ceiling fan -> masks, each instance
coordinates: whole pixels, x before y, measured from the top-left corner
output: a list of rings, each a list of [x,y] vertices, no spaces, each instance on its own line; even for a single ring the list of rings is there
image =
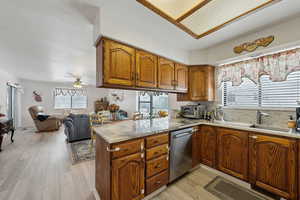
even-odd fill
[[[76,88],[81,88],[85,85],[82,80],[82,76],[71,73],[66,73],[68,74],[64,77],[70,78],[74,78],[75,80],[73,83],[73,87]]]

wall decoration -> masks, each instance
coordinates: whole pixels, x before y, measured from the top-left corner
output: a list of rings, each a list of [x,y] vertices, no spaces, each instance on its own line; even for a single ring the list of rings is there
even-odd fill
[[[34,92],[33,90],[33,97],[36,102],[42,102],[42,97],[41,93],[35,90]]]
[[[122,102],[124,99],[124,91],[120,90],[110,90],[110,93],[109,91],[111,98],[111,100],[115,102]]]
[[[235,47],[234,48],[234,52],[238,54],[242,53],[244,51],[252,52],[256,50],[259,46],[266,47],[274,41],[274,36],[269,36],[267,37],[258,39],[252,42],[248,42]]]

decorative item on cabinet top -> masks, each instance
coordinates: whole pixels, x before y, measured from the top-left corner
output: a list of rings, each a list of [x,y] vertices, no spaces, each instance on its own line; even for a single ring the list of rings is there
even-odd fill
[[[167,92],[178,93],[186,93],[188,89],[188,66],[171,60],[155,54],[115,40],[104,37],[101,37],[96,45],[97,51],[96,59],[97,57],[97,87],[121,89],[142,90]]]

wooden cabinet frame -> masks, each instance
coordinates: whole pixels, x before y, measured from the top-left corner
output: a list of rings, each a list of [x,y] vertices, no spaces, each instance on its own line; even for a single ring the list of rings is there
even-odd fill
[[[176,93],[186,93],[188,88],[187,82],[188,76],[185,75],[186,73],[187,66],[173,61],[155,54],[115,40],[104,37],[102,37],[96,46],[97,72],[97,87],[112,88],[136,90],[141,90],[158,91]],[[142,70],[148,66],[152,67],[151,71],[148,69],[143,72]],[[113,63],[116,68],[111,69]],[[121,70],[115,69],[119,67],[123,69]],[[168,69],[168,65],[170,65],[170,69]]]

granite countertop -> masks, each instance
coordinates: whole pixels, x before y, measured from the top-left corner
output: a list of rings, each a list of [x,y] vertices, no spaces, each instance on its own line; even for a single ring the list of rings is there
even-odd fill
[[[230,122],[222,122],[220,121],[210,122],[202,120],[182,119],[156,118],[158,119],[136,120],[126,120],[122,121],[114,122],[97,127],[93,130],[107,142],[111,144],[120,142],[132,139],[140,138],[151,135],[163,132],[181,129],[199,125],[208,125],[235,129],[248,131],[267,134],[287,137],[294,138],[300,138],[300,134],[293,134],[286,131],[277,131],[258,128],[250,128],[251,124]]]

